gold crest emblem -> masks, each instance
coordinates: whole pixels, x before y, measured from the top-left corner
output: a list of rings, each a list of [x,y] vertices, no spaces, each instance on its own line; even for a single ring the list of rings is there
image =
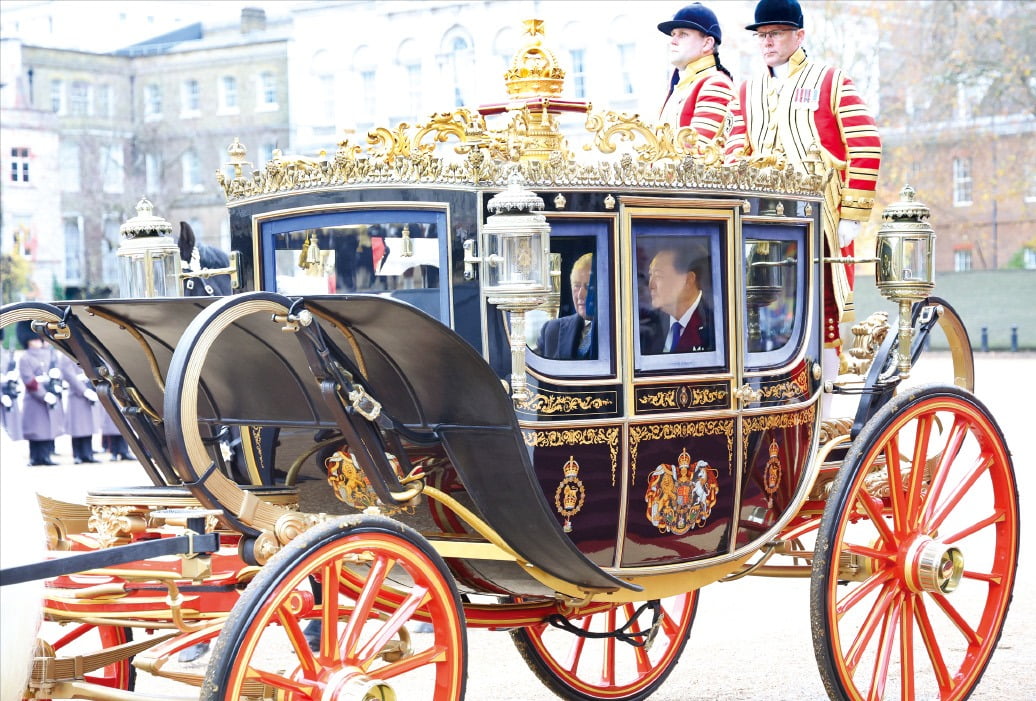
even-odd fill
[[[675,465],[663,463],[650,473],[645,497],[647,518],[662,533],[668,532],[681,535],[704,525],[710,516],[718,494],[718,471],[703,460],[694,461],[684,448]]]
[[[764,489],[767,495],[767,508],[773,508],[773,496],[779,488],[782,476],[782,466],[778,456],[779,448],[778,444],[774,438],[769,447],[769,459],[765,468],[763,478],[763,483]]]
[[[563,527],[564,532],[572,532],[571,518],[580,511],[585,501],[585,488],[578,476],[580,468],[578,462],[574,460],[574,456],[570,456],[569,460],[563,466],[563,479],[559,484],[555,493],[555,505],[558,512],[565,519]]]

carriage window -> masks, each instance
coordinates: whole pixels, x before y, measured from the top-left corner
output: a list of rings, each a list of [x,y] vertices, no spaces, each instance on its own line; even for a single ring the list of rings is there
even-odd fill
[[[634,221],[633,231],[635,247],[638,313],[636,347],[636,369],[641,370],[686,370],[720,365],[724,356],[725,320],[720,262],[722,224],[716,222]]]
[[[805,269],[803,258],[805,229],[799,226],[744,225],[744,268],[746,312],[745,339],[748,356],[746,364],[752,367],[770,366],[787,362],[796,353],[803,326],[804,283]]]
[[[448,323],[448,305],[443,297],[447,291],[440,286],[440,261],[446,259],[439,232],[445,228],[445,216],[436,212],[410,211],[375,212],[367,211],[307,216],[264,224],[264,235],[269,237],[266,266],[267,280],[265,287],[286,295],[374,293],[401,299]]]
[[[608,226],[602,223],[559,220],[551,223],[551,273],[552,291],[545,305],[528,313],[526,319],[526,339],[529,350],[527,361],[534,367],[551,374],[596,374],[609,371],[610,363],[609,353],[611,329],[608,301],[610,297],[609,271]]]

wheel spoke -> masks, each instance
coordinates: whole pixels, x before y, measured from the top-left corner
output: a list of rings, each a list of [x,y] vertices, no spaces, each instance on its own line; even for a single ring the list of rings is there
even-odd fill
[[[616,638],[610,637],[605,639],[605,643],[603,647],[602,676],[602,684],[609,686],[614,686],[616,678],[615,674],[616,668]],[[607,622],[606,631],[614,631],[616,628],[616,608],[611,608],[606,613],[606,618]]]
[[[921,507],[923,503],[922,487],[929,443],[931,437],[933,416],[929,413],[918,417],[915,435],[915,440],[909,486],[906,496],[906,525],[911,530],[915,529],[920,519]]]
[[[957,627],[963,635],[969,646],[978,646],[983,642],[978,632],[968,624],[961,613],[952,604],[945,596],[937,594],[932,594],[932,598],[936,603]]]
[[[941,540],[944,544],[952,544],[961,540],[991,525],[1004,522],[1006,515],[1006,510],[1001,508],[996,510],[993,514]]]
[[[949,475],[949,465],[958,454],[968,430],[966,425],[958,416],[949,430],[940,458],[932,476],[932,481],[929,487],[926,499],[926,504],[920,523],[922,527],[931,517],[932,512],[939,503],[942,490]]]
[[[320,644],[319,654],[321,659],[333,663],[340,661],[341,657],[341,649],[338,644],[337,636],[339,617],[339,599],[338,586],[339,574],[342,568],[342,559],[334,558],[323,566],[321,586],[322,590],[322,610]]]
[[[882,586],[894,578],[894,573],[890,570],[884,570],[873,575],[865,581],[859,586],[854,588],[842,598],[838,600],[836,607],[837,614],[840,618],[853,607],[856,605],[877,588]]]
[[[867,646],[880,623],[884,620],[886,613],[895,594],[895,584],[886,584],[881,594],[867,615],[845,657],[847,665],[851,670],[855,670]]]
[[[881,632],[879,638],[869,699],[879,701],[884,698],[884,694],[892,652],[894,648],[894,640],[901,609],[902,595],[895,591],[891,601],[882,619]]]
[[[414,585],[411,593],[382,625],[378,630],[356,654],[354,659],[359,666],[365,668],[381,651],[406,623],[412,619],[415,611],[428,600],[428,588]]]
[[[357,642],[364,626],[370,618],[374,603],[391,567],[386,555],[378,555],[370,565],[367,577],[363,582],[363,588],[357,597],[353,613],[347,621],[341,644],[342,655],[349,661],[354,661]]]
[[[896,558],[896,553],[887,549],[881,549],[855,544],[846,544],[843,548],[844,551],[859,555],[875,560],[879,560],[888,563],[894,562]]]
[[[856,498],[856,502],[863,508],[874,527],[878,530],[882,539],[890,549],[895,547],[899,540],[895,535],[886,522],[883,514],[882,503],[880,499],[869,494],[862,487]]]
[[[430,664],[439,663],[445,661],[448,650],[445,646],[433,646],[373,670],[371,674],[380,679],[389,679]]]
[[[893,433],[884,447],[885,462],[889,485],[890,505],[893,521],[893,528],[896,533],[903,533],[906,527],[904,520],[906,513],[903,502],[904,497],[902,493],[903,485],[902,474],[900,468],[902,464],[899,446],[899,436]]]
[[[992,460],[991,456],[986,456],[986,459],[972,466],[953,490],[947,496],[945,501],[924,525],[928,532],[933,532],[939,529],[943,522],[960,502],[970,488],[988,468]]]
[[[998,573],[981,573],[965,569],[962,574],[962,578],[972,580],[985,582],[991,585],[999,586],[1003,580],[1003,575]]]
[[[276,673],[250,667],[251,676],[265,684],[278,689],[292,691],[298,694],[302,694],[309,698],[316,696],[316,686],[313,682],[305,680],[301,681],[296,681]]]
[[[899,619],[900,627],[901,692],[901,701],[913,701],[915,697],[914,678],[915,673],[914,654],[913,648],[914,644],[914,623],[916,596],[906,595],[903,601],[903,609]]]
[[[575,635],[571,645],[569,647],[568,659],[563,663],[563,667],[570,673],[575,673],[579,665],[587,638],[580,635]],[[584,632],[590,631],[593,615],[588,615],[582,620],[581,627]]]
[[[316,661],[312,652],[309,647],[297,618],[292,612],[283,605],[278,608],[276,615],[286,633],[293,650],[308,678],[316,674]],[[324,636],[324,632],[322,627],[322,639]]]
[[[944,698],[951,684],[951,678],[944,659],[923,599],[918,597],[915,612],[915,618],[938,684]]]

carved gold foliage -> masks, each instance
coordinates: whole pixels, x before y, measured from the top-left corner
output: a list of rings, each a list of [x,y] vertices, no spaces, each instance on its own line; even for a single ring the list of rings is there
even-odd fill
[[[724,435],[727,439],[728,458],[727,463],[728,471],[732,470],[734,424],[733,419],[716,419],[711,420],[677,423],[630,425],[630,447],[631,485],[635,483],[639,444],[644,441],[651,440],[661,440],[718,435]]]
[[[565,413],[579,411],[586,411],[604,408],[614,404],[613,399],[591,395],[564,395],[538,392],[531,397],[517,404],[518,408],[529,411],[544,414]]]
[[[318,158],[276,156],[265,165],[244,175],[244,146],[231,152],[230,177],[219,171],[216,177],[228,200],[321,187],[389,183],[422,183],[504,186],[513,163],[530,187],[572,186],[605,187],[734,189],[782,194],[820,194],[827,173],[811,174],[795,170],[785,158],[741,158],[724,165],[719,146],[697,147],[693,130],[645,123],[637,115],[589,112],[585,122],[593,142],[586,147],[602,158],[594,160],[592,154],[578,158],[571,152],[555,114],[526,106],[500,114],[503,126],[490,127],[483,115],[463,109],[434,114],[425,122],[412,126],[403,122],[393,128],[379,127],[368,133],[366,148],[343,141],[330,159],[322,152]],[[631,152],[619,153],[623,143],[630,144]]]
[[[611,462],[611,485],[616,486],[616,478],[620,432],[619,427],[607,427],[605,428],[579,428],[544,430],[522,430],[523,438],[526,444],[531,447],[555,447],[605,444],[609,446]]]
[[[724,400],[728,394],[727,390],[718,390],[710,388],[694,388],[691,390],[692,396],[692,405],[699,405],[713,404]]]
[[[676,408],[676,389],[668,389],[661,391],[648,393],[648,392],[643,393],[638,396],[638,404],[645,406],[649,406],[659,408]]]
[[[801,385],[793,380],[789,380],[782,382],[761,387],[762,399],[788,398],[794,398],[800,395],[801,391]]]

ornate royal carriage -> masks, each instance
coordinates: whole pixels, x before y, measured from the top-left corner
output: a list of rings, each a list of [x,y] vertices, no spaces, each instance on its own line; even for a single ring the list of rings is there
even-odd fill
[[[896,327],[876,316],[855,327],[849,365],[833,386],[821,384],[822,187],[829,176],[818,154],[805,174],[774,158],[723,165],[720,152],[691,150],[687,133],[559,98],[563,74],[535,24],[507,75],[507,101],[370,133],[365,148],[347,141],[317,158],[282,156],[256,168],[236,140],[222,174],[243,290],[224,298],[140,298],[5,306],[2,325],[27,320],[80,363],[154,484],[92,493],[84,506],[43,502],[54,548],[107,558],[26,575],[48,577],[46,616],[99,634],[105,650],[69,662],[58,640],[41,647],[27,695],[127,700],[135,669],[181,681],[192,699],[461,698],[465,689],[467,627],[505,629],[544,684],[567,699],[640,699],[658,689],[684,650],[701,586],[750,574],[810,578],[815,650],[831,697],[966,698],[978,682],[999,637],[1013,587],[1019,518],[1012,463],[999,427],[974,395],[971,350],[964,327],[948,303],[931,296],[931,233],[925,208],[910,193],[886,211],[878,242],[878,287],[900,306]],[[680,246],[691,252],[710,329],[690,348],[662,353],[651,260]],[[582,325],[591,329],[579,357],[552,357],[540,340],[547,326],[579,312],[568,270],[587,253],[592,261]],[[929,334],[941,329],[949,341],[954,376],[945,384],[906,387]],[[214,647],[205,675],[174,669],[178,651],[208,641]],[[822,394],[856,395],[855,415],[824,422],[819,408]],[[171,275],[158,246],[137,258],[142,280]],[[127,631],[140,628],[168,633],[134,639]]]

